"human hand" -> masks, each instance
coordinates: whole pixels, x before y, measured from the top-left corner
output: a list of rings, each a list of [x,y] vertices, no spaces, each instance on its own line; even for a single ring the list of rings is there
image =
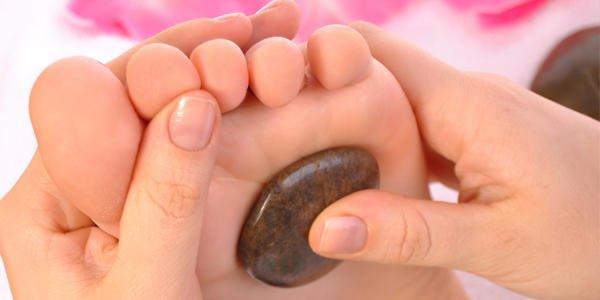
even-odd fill
[[[400,41],[372,25],[360,22],[353,25],[366,39],[373,55],[392,72],[406,93],[415,113],[426,148],[430,176],[459,189],[459,204],[425,201],[380,191],[364,191],[348,196],[326,209],[313,224],[310,234],[311,247],[322,255],[335,258],[398,264],[450,267],[465,270],[488,278],[502,285],[530,296],[542,298],[598,298],[600,294],[600,227],[598,222],[600,213],[600,123],[556,104],[496,76],[461,72]],[[340,226],[335,220],[344,220]]]
[[[202,297],[195,267],[197,257],[205,203],[216,157],[220,114],[216,100],[206,93],[190,93],[165,107],[147,126],[128,192],[120,227],[119,240],[96,226],[84,226],[71,218],[73,211],[64,211],[64,199],[44,167],[41,157],[36,155],[18,183],[0,203],[0,251],[5,262],[14,298],[37,299],[97,298],[147,299],[198,299]]]
[[[439,268],[417,268],[366,263],[346,263],[316,282],[293,290],[267,286],[252,280],[239,265],[235,253],[240,228],[260,188],[269,177],[290,163],[304,156],[327,148],[352,145],[364,148],[373,153],[381,165],[381,188],[421,198],[427,196],[424,162],[413,115],[401,89],[391,73],[372,59],[364,40],[355,32],[344,26],[325,27],[308,46],[308,63],[314,72],[310,78],[304,78],[306,66],[288,68],[293,62],[281,58],[292,57],[305,64],[301,48],[281,38],[266,40],[246,54],[249,62],[239,58],[241,51],[262,38],[273,35],[293,36],[298,15],[291,1],[277,1],[277,5],[251,17],[237,15],[228,19],[194,21],[151,40],[152,45],[137,47],[106,66],[85,58],[68,58],[53,64],[41,75],[32,91],[30,111],[39,146],[31,167],[30,186],[19,183],[5,199],[6,232],[15,232],[26,227],[33,211],[40,211],[37,200],[25,207],[13,205],[25,198],[41,198],[49,225],[59,226],[64,233],[85,229],[101,232],[88,237],[88,245],[109,239],[114,245],[126,241],[126,215],[121,218],[123,204],[129,202],[128,196],[140,143],[147,144],[142,134],[158,109],[182,95],[201,87],[214,93],[221,108],[228,103],[226,115],[222,119],[221,142],[204,212],[196,263],[196,278],[206,298],[278,299],[333,298],[352,299],[431,298],[441,294],[447,297],[461,298],[465,296],[451,271]],[[68,273],[53,273],[33,266],[28,269],[39,276],[25,283],[26,276],[16,276],[28,264],[16,264],[15,260],[26,261],[35,253],[28,252],[18,253],[23,246],[17,234],[6,237],[8,247],[5,255],[11,281],[29,287],[46,287],[51,276],[62,281],[51,284],[57,290],[77,286]],[[247,87],[247,72],[229,73],[247,68],[251,74],[262,67],[268,74],[288,72],[290,76],[267,76],[266,80],[252,82],[254,94],[243,100]],[[115,260],[103,259],[89,263],[89,269],[100,269],[99,282],[111,272]],[[132,276],[118,280],[123,285],[138,279]],[[169,175],[170,161],[158,159]],[[48,288],[36,288],[40,295],[52,295]],[[283,92],[283,97],[272,97],[274,92]],[[154,260],[150,254],[139,260]],[[230,40],[209,40],[222,36]],[[156,179],[155,186],[162,186],[161,181]],[[159,43],[170,42],[175,48]],[[382,128],[374,135],[372,128]],[[19,294],[28,290],[15,288]],[[190,27],[204,30],[195,33]]]
[[[420,197],[427,197],[423,157],[413,116],[401,90],[391,73],[371,58],[362,39],[352,39],[360,44],[355,53],[350,46],[348,56],[339,55],[348,35],[348,28],[329,29],[319,46],[312,50],[311,67],[322,70],[295,93],[287,106],[274,109],[264,106],[251,95],[244,105],[223,117],[222,143],[227,147],[220,147],[206,207],[195,273],[205,296],[253,299],[280,298],[292,299],[319,298],[369,299],[376,298],[430,298],[442,294],[447,297],[462,298],[464,294],[452,274],[446,269],[405,267],[366,263],[346,263],[315,283],[291,290],[265,286],[250,279],[236,261],[235,248],[241,224],[262,184],[278,170],[301,157],[326,148],[353,145],[365,148],[374,153],[381,165],[382,189]],[[291,37],[298,15],[282,13],[281,8],[290,6],[291,1],[278,1],[279,6],[251,17],[252,31],[248,30],[248,18],[241,16],[218,21],[194,21],[148,42],[172,44],[175,48],[162,45],[138,47],[105,66],[83,58],[66,59],[54,64],[41,76],[32,93],[32,118],[40,146],[30,168],[39,167],[32,177],[42,177],[44,194],[51,196],[45,204],[53,214],[48,222],[62,224],[66,233],[84,227],[104,231],[114,237],[124,239],[120,232],[122,205],[128,201],[126,197],[141,135],[153,110],[142,109],[155,100],[162,101],[189,91],[188,83],[196,89],[201,85],[191,76],[182,81],[170,79],[194,69],[184,54],[189,55],[197,44],[218,37],[225,37],[244,49],[262,38],[276,34]],[[24,227],[22,223],[9,220],[28,214],[7,206],[5,214],[12,232]],[[262,89],[268,91],[289,84],[289,78],[283,76],[264,83]],[[33,266],[30,270],[39,274],[39,286],[45,287],[48,273]],[[7,204],[32,195],[24,192],[6,196]],[[239,30],[224,35],[218,32],[229,32],[220,22]],[[205,79],[214,79],[210,75],[201,79],[203,88],[210,86]],[[5,257],[11,257],[22,245],[16,245]],[[207,29],[199,33],[185,30],[191,27]],[[366,73],[345,72],[353,66]],[[304,77],[304,67],[292,75]],[[21,267],[12,263],[6,267],[19,271]],[[33,253],[22,253],[19,257],[25,260]],[[164,62],[168,62],[168,69],[156,67]],[[108,260],[102,269],[109,270],[112,265]],[[216,58],[227,58],[223,52],[217,52]],[[202,45],[216,46],[215,41],[208,41]],[[10,280],[23,285],[22,278],[14,279]],[[93,244],[96,237],[90,236],[87,242]],[[290,61],[269,67],[286,66]],[[268,41],[271,46],[282,39]],[[39,293],[47,293],[47,289],[40,288]],[[127,284],[136,278],[122,280]],[[259,95],[260,101],[271,104]],[[372,128],[381,128],[374,135]]]
[[[141,137],[130,136],[119,117],[130,116],[134,111],[111,110],[118,99],[98,98],[98,94],[119,95],[122,89],[86,90],[85,98],[71,99],[42,99],[41,105],[47,108],[57,104],[74,118],[80,117],[89,120],[60,133],[62,137],[55,145],[68,145],[69,138],[80,138],[80,147],[73,150],[76,155],[61,158],[74,164],[78,176],[66,178],[56,173],[49,174],[46,163],[38,150],[19,181],[0,202],[0,253],[5,264],[14,298],[36,299],[95,298],[155,298],[196,299],[201,297],[196,270],[203,219],[202,215],[215,159],[220,114],[215,99],[203,92],[199,101],[214,109],[214,116],[201,116],[188,111],[187,118],[169,122],[177,102],[169,103],[145,128],[144,143],[137,149]],[[293,37],[297,28],[297,12],[287,4],[262,14],[250,17],[236,15],[217,20],[199,19],[175,26],[146,41],[106,65],[92,63],[99,73],[90,73],[77,79],[103,84],[102,79],[112,78],[109,83],[125,81],[126,68],[132,54],[145,44],[160,42],[167,43],[189,54],[199,43],[216,38],[227,38],[245,47],[274,34]],[[93,158],[92,151],[127,154],[117,137],[107,142],[114,135],[124,138],[134,138],[126,142],[137,144],[129,166],[134,170],[126,182],[118,181],[118,173],[110,167],[110,159],[79,164],[81,158]],[[195,149],[181,149],[170,141],[176,141],[181,146],[183,140],[167,130],[185,127],[201,130],[215,129],[215,134],[205,133],[207,146],[192,141]],[[108,188],[108,193],[83,194],[76,198],[64,191],[74,191],[68,182],[79,183],[83,189],[96,185]],[[76,117],[83,103],[90,104],[94,114]],[[112,119],[106,119],[110,126],[104,127],[96,121],[104,116],[112,114]],[[61,74],[63,80],[52,82],[55,86],[66,81],[75,74]],[[111,191],[122,189],[124,199],[116,199]],[[99,182],[98,171],[111,181]],[[84,64],[72,66],[81,71],[90,66]],[[93,221],[89,215],[100,217]],[[108,139],[94,140],[95,136]],[[191,135],[180,130],[178,134]],[[129,128],[139,129],[139,124]]]

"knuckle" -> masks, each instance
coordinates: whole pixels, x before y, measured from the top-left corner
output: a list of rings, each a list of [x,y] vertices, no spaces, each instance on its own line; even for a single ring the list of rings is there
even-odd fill
[[[425,259],[429,254],[431,247],[431,239],[428,225],[422,215],[417,211],[406,210],[401,215],[400,219],[401,223],[400,226],[389,226],[397,229],[388,234],[384,244],[384,252],[383,257],[385,262],[408,264]]]
[[[174,218],[184,218],[194,214],[197,211],[200,200],[205,194],[197,187],[187,183],[186,176],[184,173],[176,176],[158,178],[151,178],[144,184],[142,189],[144,198],[159,208],[167,217]]]

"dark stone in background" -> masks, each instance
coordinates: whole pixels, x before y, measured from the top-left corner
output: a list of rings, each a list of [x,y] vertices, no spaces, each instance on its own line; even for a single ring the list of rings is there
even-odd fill
[[[574,33],[563,40],[553,49],[540,68],[531,86],[533,91],[560,104],[600,121],[600,81],[599,77],[600,53],[600,27],[592,27]]]
[[[238,256],[250,275],[259,280],[275,286],[292,287],[308,283],[322,277],[338,265],[339,261],[321,257],[314,253],[308,244],[308,234],[312,223],[321,211],[334,202],[347,195],[360,190],[377,188],[379,183],[379,172],[376,160],[367,151],[346,147],[322,151],[299,160],[278,173],[263,189],[253,209],[247,218],[238,242]]]

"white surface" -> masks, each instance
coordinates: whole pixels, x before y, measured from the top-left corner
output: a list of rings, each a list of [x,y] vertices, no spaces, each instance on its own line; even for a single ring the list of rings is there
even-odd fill
[[[105,61],[128,48],[131,43],[114,37],[94,37],[82,32],[68,31],[65,24],[64,1],[36,1],[28,0],[16,1],[0,0],[0,92],[0,195],[4,195],[17,180],[35,151],[36,144],[30,124],[27,109],[29,90],[37,76],[45,66],[62,57],[73,55],[86,55]],[[418,44],[443,60],[463,69],[499,73],[527,86],[539,62],[557,41],[567,33],[590,24],[598,24],[599,2],[591,0],[554,0],[524,25],[485,32],[469,24],[468,20],[434,1],[415,1],[393,24],[393,29],[399,36]],[[518,299],[519,297],[474,276],[462,274],[461,279],[474,299]],[[0,299],[11,299],[10,292],[0,263]],[[448,199],[455,199],[455,194],[439,187],[434,187],[434,195]]]
[[[0,258],[0,299],[10,299],[11,297],[10,291],[7,278],[5,272],[4,273],[4,268],[2,260]]]

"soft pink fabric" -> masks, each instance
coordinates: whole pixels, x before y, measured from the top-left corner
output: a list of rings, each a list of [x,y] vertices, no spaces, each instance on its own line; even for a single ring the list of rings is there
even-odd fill
[[[145,38],[169,26],[182,21],[200,17],[213,17],[227,13],[236,12],[252,13],[269,1],[265,0],[149,0],[145,1],[133,0],[71,0],[69,7],[70,11],[79,17],[88,20],[102,32],[122,35],[137,40]],[[298,0],[303,16],[302,26],[299,37],[302,39],[315,29],[324,25],[334,23],[343,23],[358,19],[367,20],[378,24],[382,24],[394,17],[410,5],[410,0]],[[462,14],[473,15],[484,28],[495,27],[510,24],[529,16],[548,0],[442,0]]]

